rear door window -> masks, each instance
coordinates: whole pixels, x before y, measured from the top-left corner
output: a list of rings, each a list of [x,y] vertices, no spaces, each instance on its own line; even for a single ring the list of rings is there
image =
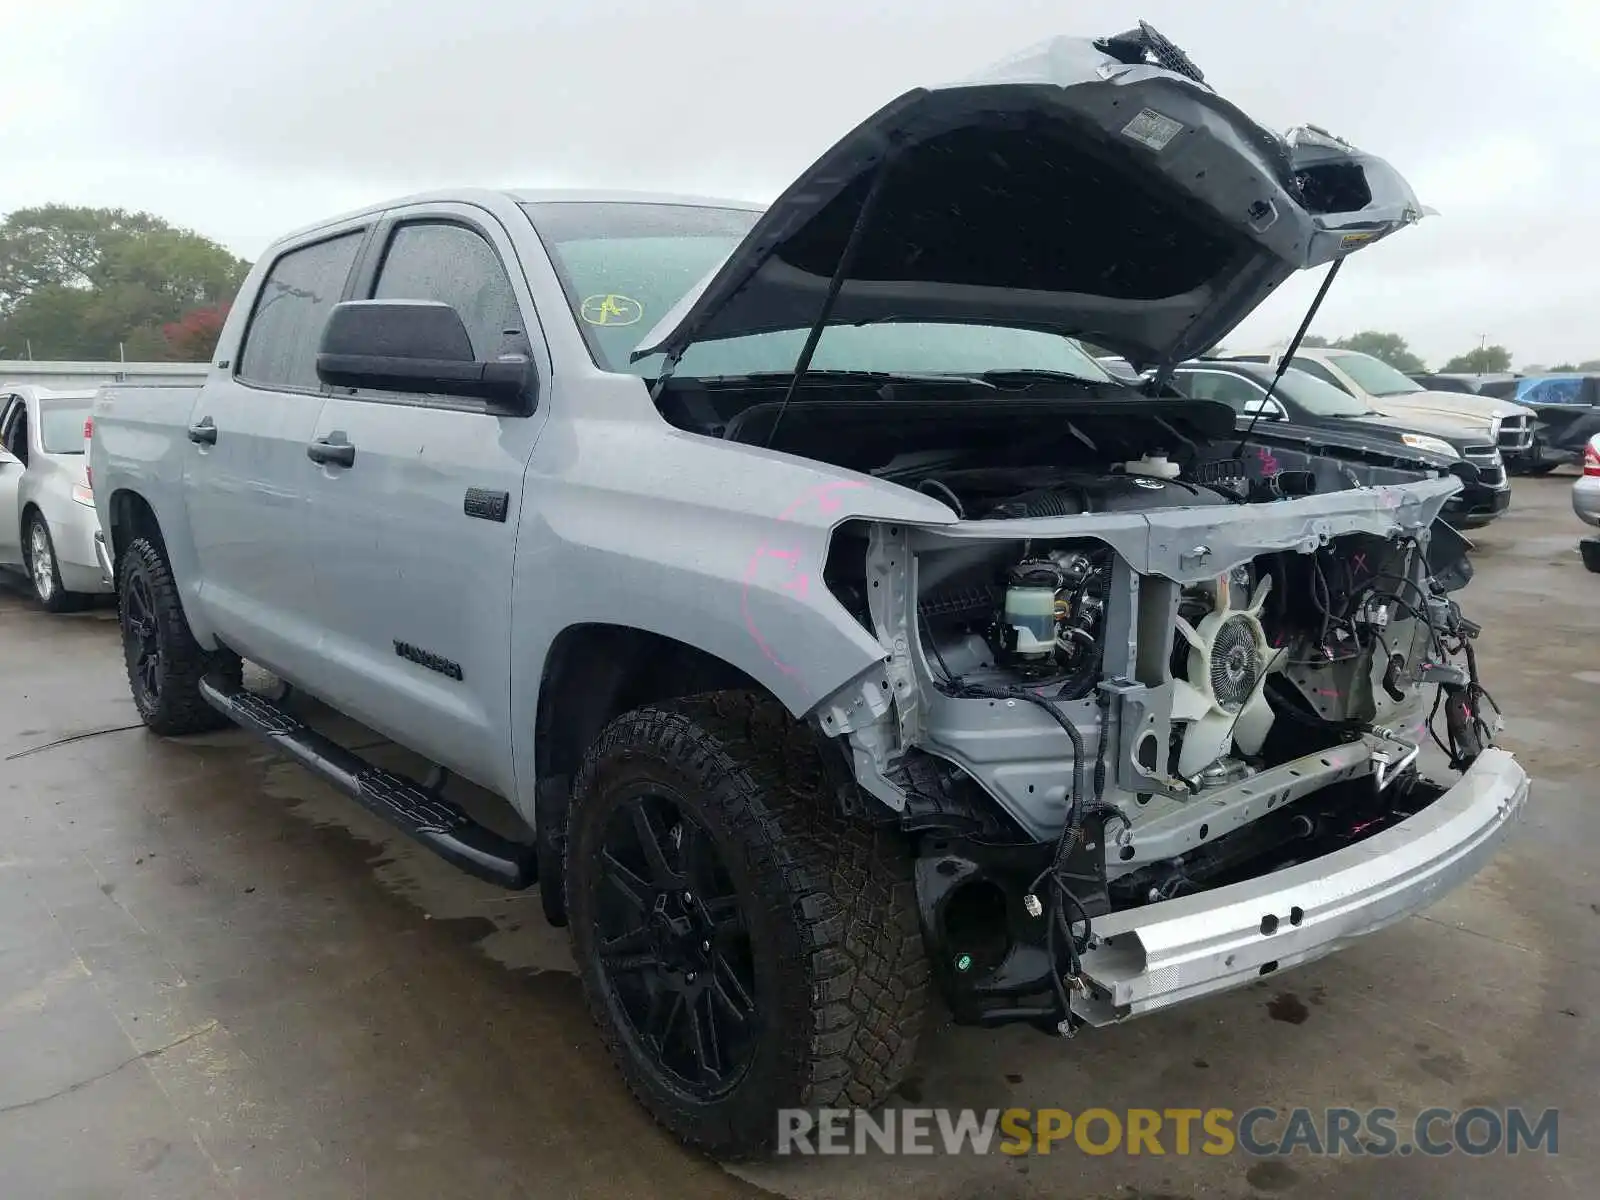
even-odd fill
[[[1185,392],[1192,398],[1222,402],[1242,413],[1249,401],[1262,399],[1263,390],[1241,377],[1229,373],[1210,371],[1197,371],[1180,375]]]
[[[490,361],[507,352],[526,353],[528,343],[523,322],[508,274],[494,248],[482,235],[464,225],[440,221],[415,221],[397,226],[386,251],[374,291],[374,299],[433,300],[451,305],[462,318],[479,361]]]
[[[26,461],[27,456],[25,443],[24,404],[20,397],[12,396],[0,396],[0,445],[19,461]]]
[[[290,390],[321,390],[314,364],[319,341],[332,307],[341,299],[365,231],[358,230],[288,251],[276,260],[264,281],[247,328],[237,368],[239,380],[263,387]]]

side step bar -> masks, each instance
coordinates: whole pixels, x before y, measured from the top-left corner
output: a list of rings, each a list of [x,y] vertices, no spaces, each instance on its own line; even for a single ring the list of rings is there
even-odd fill
[[[220,688],[209,679],[200,683],[201,696],[215,709],[362,804],[365,808],[461,869],[485,881],[513,890],[527,889],[537,878],[535,847],[512,841],[477,822],[462,809],[412,780],[377,767],[315,731],[268,700],[247,691]]]

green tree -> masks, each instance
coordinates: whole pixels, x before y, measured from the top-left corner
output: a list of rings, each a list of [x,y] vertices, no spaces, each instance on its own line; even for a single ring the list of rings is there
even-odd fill
[[[1330,344],[1327,338],[1317,335],[1308,334],[1305,338],[1302,339],[1301,346],[1307,348],[1327,348]]]
[[[20,358],[28,347],[38,359],[115,359],[125,352],[129,358],[181,359],[210,356],[202,338],[166,336],[164,330],[198,311],[216,309],[231,302],[250,265],[217,243],[193,231],[174,227],[154,215],[123,210],[50,205],[14,211],[0,226],[0,354]]]
[[[1574,372],[1580,369],[1576,364],[1570,363],[1560,363],[1548,369],[1552,372]]]
[[[1508,349],[1499,345],[1487,345],[1456,356],[1447,361],[1441,370],[1448,373],[1464,373],[1481,374],[1505,372],[1511,370],[1512,356]]]
[[[1600,359],[1591,359],[1579,363],[1577,369],[1583,372],[1600,372]]]
[[[1406,374],[1424,373],[1427,369],[1425,363],[1410,350],[1404,338],[1395,333],[1375,331],[1363,331],[1336,340],[1332,343],[1333,347],[1367,354],[1380,359]]]

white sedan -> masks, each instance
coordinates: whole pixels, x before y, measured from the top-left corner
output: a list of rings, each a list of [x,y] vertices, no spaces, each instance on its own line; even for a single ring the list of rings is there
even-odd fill
[[[99,541],[99,528],[87,471],[85,423],[92,410],[95,391],[57,391],[31,386],[0,387],[0,567],[22,567],[42,605],[54,613],[79,608],[87,597],[111,592],[111,583]]]

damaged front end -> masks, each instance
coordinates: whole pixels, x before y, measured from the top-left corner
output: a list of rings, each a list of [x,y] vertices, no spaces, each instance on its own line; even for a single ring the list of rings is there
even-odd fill
[[[1473,626],[1450,595],[1466,577],[1464,540],[1436,518],[1457,485],[1449,477],[1238,506],[1147,463],[1127,470],[983,500],[959,478],[946,483],[984,516],[935,529],[866,525],[840,528],[829,563],[838,578],[866,581],[855,601],[888,650],[887,685],[896,703],[876,720],[861,704],[827,708],[829,725],[847,733],[860,782],[882,804],[877,814],[918,837],[917,881],[924,933],[954,1015],[965,1023],[1029,1020],[1066,1033],[1075,1019],[1100,1024],[1229,987],[1330,950],[1418,908],[1477,868],[1526,794],[1527,780],[1508,754],[1487,748],[1499,721],[1476,674]],[[1450,789],[1424,778],[1417,758],[1430,737],[1464,777]]]
[[[1280,138],[1216,94],[1172,45],[1146,27],[1115,38],[1049,41],[960,84],[908,91],[847,134],[779,197],[732,252],[633,351],[660,413],[682,431],[748,446],[752,472],[780,453],[851,472],[848,487],[912,491],[949,509],[943,524],[843,515],[831,534],[824,581],[883,651],[883,662],[808,710],[820,731],[846,752],[839,797],[863,819],[895,825],[915,840],[923,932],[951,1009],[964,1022],[1033,1021],[1062,1032],[1147,1011],[1313,957],[1418,907],[1474,870],[1526,796],[1527,779],[1509,756],[1486,747],[1498,723],[1474,668],[1473,627],[1451,597],[1469,576],[1466,542],[1437,519],[1461,484],[1442,470],[1396,463],[1347,471],[1332,448],[1302,456],[1307,470],[1266,470],[1272,447],[1238,431],[1232,408],[1163,393],[1171,365],[1210,349],[1295,271],[1339,262],[1418,220],[1425,210],[1389,165],[1311,126]],[[1111,379],[1071,340],[1082,337],[1156,371],[1142,390]],[[1449,790],[1422,777],[1417,758],[1433,736],[1463,779]]]

